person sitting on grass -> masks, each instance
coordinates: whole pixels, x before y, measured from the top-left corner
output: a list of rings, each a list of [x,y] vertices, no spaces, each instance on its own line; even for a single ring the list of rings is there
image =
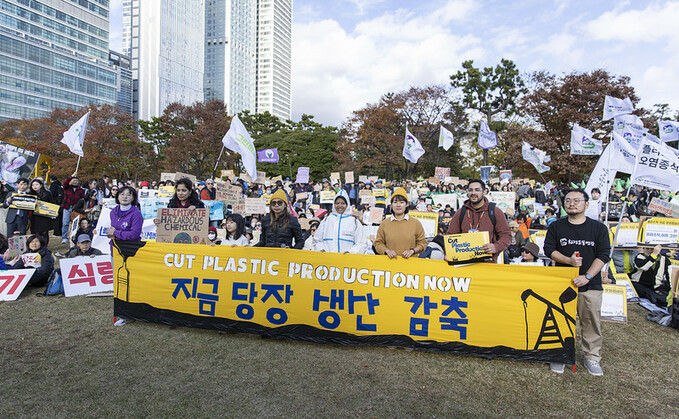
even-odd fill
[[[46,284],[54,268],[54,259],[51,252],[47,247],[47,243],[43,237],[38,235],[32,235],[27,239],[26,246],[26,252],[11,261],[9,269],[18,269],[35,268],[36,270],[27,284],[29,286],[42,286]],[[37,254],[35,258],[29,262],[28,254]]]
[[[80,256],[88,256],[92,257],[104,254],[100,250],[91,246],[91,237],[87,234],[82,233],[77,237],[76,246],[72,248],[66,253],[65,258],[72,258]]]

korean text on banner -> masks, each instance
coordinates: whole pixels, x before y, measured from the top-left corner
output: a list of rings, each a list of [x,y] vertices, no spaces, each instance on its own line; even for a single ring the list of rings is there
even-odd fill
[[[252,333],[322,343],[390,345],[434,349],[447,352],[538,361],[571,363],[575,361],[574,340],[577,291],[570,284],[578,269],[570,267],[542,267],[481,264],[453,267],[444,262],[415,258],[408,259],[379,256],[326,253],[281,249],[205,246],[116,241],[114,259],[115,285],[114,314],[125,318],[213,329]],[[556,327],[559,339],[546,339],[543,331],[546,318]]]
[[[36,269],[21,269],[19,270],[12,270],[0,272],[0,301],[13,301],[17,299],[30,280]]]
[[[88,294],[99,292],[113,291],[113,270],[110,256],[106,255],[91,257],[83,256],[72,258],[62,259],[60,263],[64,288],[64,293],[66,297]]]

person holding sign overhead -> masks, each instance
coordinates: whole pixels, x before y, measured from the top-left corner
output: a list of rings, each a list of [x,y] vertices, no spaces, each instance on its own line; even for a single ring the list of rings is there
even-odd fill
[[[454,234],[486,231],[489,233],[490,243],[486,243],[483,247],[486,252],[493,255],[493,262],[497,261],[498,254],[502,253],[512,242],[512,234],[504,214],[494,203],[490,203],[486,196],[486,185],[481,179],[473,179],[469,181],[467,188],[467,194],[468,198],[461,207],[454,215],[449,225],[447,232],[449,234]]]
[[[296,217],[291,217],[288,211],[288,199],[283,189],[279,189],[271,196],[270,205],[270,213],[264,216],[261,222],[261,231],[260,240],[254,247],[278,247],[299,249],[303,249],[305,240],[302,233],[300,224]]]
[[[395,189],[391,197],[391,208],[392,214],[388,217],[380,224],[374,244],[375,249],[377,254],[386,255],[393,259],[400,256],[406,259],[413,256],[417,257],[427,246],[424,230],[420,221],[408,215],[408,201],[407,194],[404,188],[400,187]]]

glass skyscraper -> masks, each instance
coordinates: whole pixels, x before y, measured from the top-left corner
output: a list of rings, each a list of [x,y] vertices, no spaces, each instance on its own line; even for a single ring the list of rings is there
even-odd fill
[[[129,56],[118,53],[114,51],[109,51],[109,63],[116,69],[118,82],[117,86],[116,109],[121,112],[132,115],[132,106],[133,92],[131,64]]]
[[[109,0],[0,0],[0,121],[11,119],[46,117],[54,108],[78,108],[91,104],[97,105],[106,104],[115,105],[117,100],[117,77],[115,68],[109,65],[108,14]]]
[[[204,0],[132,0],[131,11],[131,55],[135,94],[133,111],[137,119],[149,120],[153,117],[160,116],[168,105],[174,102],[190,105],[203,100],[204,42]]]

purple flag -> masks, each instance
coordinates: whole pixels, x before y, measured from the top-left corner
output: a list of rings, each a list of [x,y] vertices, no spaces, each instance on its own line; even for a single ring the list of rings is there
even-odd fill
[[[265,149],[258,151],[258,162],[265,163],[279,163],[279,157],[278,153],[277,148],[271,148],[269,149]]]

